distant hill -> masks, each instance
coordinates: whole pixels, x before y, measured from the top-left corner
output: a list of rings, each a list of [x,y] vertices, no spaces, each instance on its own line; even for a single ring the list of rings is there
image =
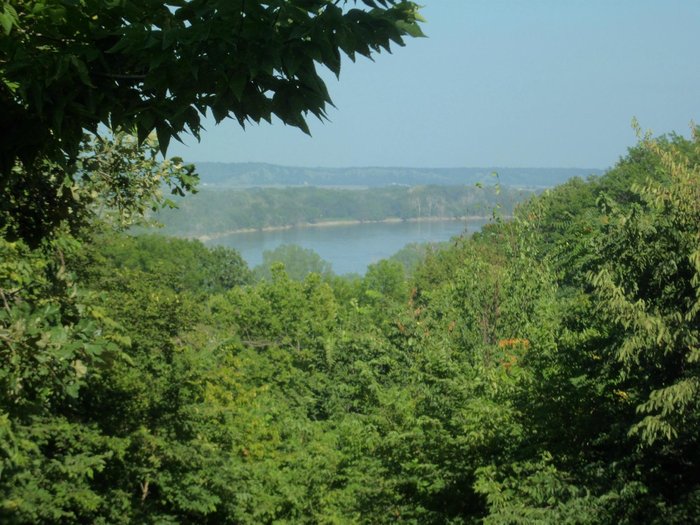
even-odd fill
[[[282,186],[307,186],[376,187],[392,185],[469,185],[477,183],[493,184],[497,181],[493,174],[497,172],[499,184],[521,188],[546,188],[560,184],[576,176],[586,178],[591,175],[602,175],[604,170],[589,168],[406,168],[380,167],[340,168],[308,168],[283,166],[261,163],[230,163],[198,162],[196,165],[203,185],[229,187]]]

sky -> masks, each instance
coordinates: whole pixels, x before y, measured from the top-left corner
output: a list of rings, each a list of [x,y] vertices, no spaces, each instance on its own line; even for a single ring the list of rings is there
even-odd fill
[[[184,145],[173,143],[168,153],[189,161],[254,162],[310,167],[556,167],[609,168],[637,141],[631,123],[633,118],[656,134],[674,132],[688,136],[691,122],[700,122],[700,62],[696,51],[700,48],[700,0],[420,0],[427,38],[407,39],[407,45],[376,57],[374,62],[361,57],[354,63],[345,57],[339,82],[331,73],[324,75],[336,108],[329,108],[329,121],[310,120],[312,137],[279,122],[247,125],[245,131],[231,119],[218,125],[208,119],[200,142],[184,136]]]

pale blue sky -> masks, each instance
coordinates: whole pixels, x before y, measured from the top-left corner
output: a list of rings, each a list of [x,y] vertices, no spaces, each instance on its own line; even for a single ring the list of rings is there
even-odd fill
[[[362,58],[355,64],[345,59],[339,83],[329,74],[329,88],[337,109],[329,108],[330,122],[311,121],[312,138],[280,123],[247,126],[245,131],[231,120],[221,124],[208,123],[200,144],[188,137],[184,146],[173,142],[169,154],[183,156],[187,161],[260,162],[298,166],[523,167],[609,167],[636,141],[630,123],[633,117],[656,133],[675,131],[687,135],[691,119],[700,122],[700,0],[423,0],[427,39],[409,40],[407,46],[377,57],[374,63]]]

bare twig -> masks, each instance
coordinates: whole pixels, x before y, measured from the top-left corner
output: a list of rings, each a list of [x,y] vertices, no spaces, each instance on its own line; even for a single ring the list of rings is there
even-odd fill
[[[137,80],[142,81],[146,79],[146,74],[130,74],[110,73],[94,72],[93,75],[106,78],[117,80]]]
[[[143,503],[147,497],[149,493],[149,481],[147,478],[146,480],[140,484],[141,490],[141,502]]]
[[[6,296],[3,289],[1,287],[0,290],[0,297],[2,298],[4,307],[7,312],[9,313],[11,312],[9,304]]]

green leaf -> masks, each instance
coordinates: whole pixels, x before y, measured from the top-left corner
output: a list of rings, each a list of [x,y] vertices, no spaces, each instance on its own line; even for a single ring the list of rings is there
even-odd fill
[[[13,26],[13,21],[11,17],[7,13],[3,12],[4,13],[0,13],[0,26],[6,36],[10,34]]]
[[[95,86],[90,79],[86,65],[81,59],[71,54],[70,60],[78,74],[79,78],[81,79],[82,83],[89,87],[94,88]]]
[[[165,158],[167,151],[172,134],[171,129],[167,125],[163,124],[156,126],[156,132],[158,140],[159,148],[161,153]]]

